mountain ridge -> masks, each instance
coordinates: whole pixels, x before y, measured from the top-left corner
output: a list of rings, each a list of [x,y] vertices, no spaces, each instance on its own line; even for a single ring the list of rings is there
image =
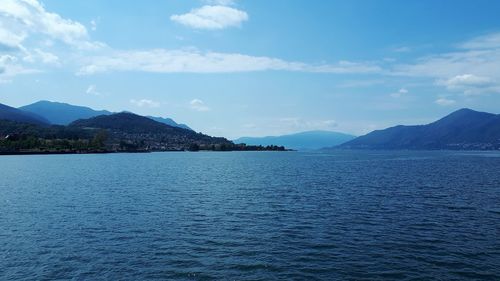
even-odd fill
[[[52,124],[57,125],[69,125],[70,123],[80,119],[86,119],[102,115],[110,115],[115,113],[107,110],[96,110],[89,107],[70,104],[68,103],[57,102],[45,100],[42,100],[31,104],[20,107],[18,109],[42,116]],[[191,130],[191,128],[184,124],[180,124],[169,118],[146,116],[147,117],[161,123],[172,126]]]
[[[236,143],[244,143],[252,145],[281,145],[291,149],[304,150],[313,150],[320,149],[325,147],[334,146],[355,138],[355,136],[339,132],[331,131],[313,130],[315,131],[307,131],[291,134],[277,136],[255,137],[244,137],[233,140]]]
[[[109,115],[101,115],[87,119],[80,119],[67,126],[46,124],[42,125],[26,123],[14,120],[0,120],[0,155],[27,154],[96,153],[131,152],[180,151],[197,151],[201,150],[218,151],[285,151],[285,147],[271,146],[266,147],[260,146],[237,145],[223,137],[213,137],[187,129],[172,126],[158,122],[146,117],[131,113],[122,112]]]
[[[424,125],[416,125],[408,126],[400,125],[381,130],[377,130],[370,133],[347,142],[338,146],[338,148],[359,149],[413,149],[417,150],[426,149],[451,149],[455,150],[466,149],[474,149],[483,150],[500,149],[500,115],[489,113],[476,111],[466,108],[461,108],[434,122]]]
[[[190,133],[194,133],[193,131],[168,125],[134,113],[128,112],[122,112],[118,113],[114,113],[109,115],[100,115],[85,119],[79,119],[67,125],[73,127],[88,127],[95,128],[114,129],[127,130],[137,132],[147,132],[153,130],[161,130],[159,131],[168,130],[175,131],[184,130]]]
[[[30,112],[26,112],[13,107],[8,106],[0,103],[0,119],[26,123],[32,124],[43,125],[48,125],[50,122],[43,117],[36,114]]]
[[[19,107],[19,109],[27,112],[31,112],[45,117],[51,124],[58,125],[67,125],[72,122],[79,119],[84,119],[89,118],[100,115],[106,115],[113,114],[109,111],[105,110],[95,110],[89,107],[73,105],[68,103],[56,102],[46,100],[42,100],[37,102],[27,105]]]

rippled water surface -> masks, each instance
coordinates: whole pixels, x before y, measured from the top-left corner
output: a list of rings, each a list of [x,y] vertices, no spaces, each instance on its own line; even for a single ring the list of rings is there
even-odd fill
[[[428,152],[356,152],[342,151],[330,153],[169,153],[90,155],[0,156],[0,280],[49,279],[104,280],[138,280],[149,279],[172,280],[500,280],[500,153]]]

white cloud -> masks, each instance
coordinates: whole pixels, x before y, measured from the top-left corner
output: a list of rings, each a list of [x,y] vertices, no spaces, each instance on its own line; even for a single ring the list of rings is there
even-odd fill
[[[62,17],[58,14],[46,11],[44,6],[37,0],[0,0],[0,53],[5,53],[12,58],[8,61],[3,60],[0,64],[0,68],[3,69],[1,75],[13,77],[17,75],[41,72],[47,66],[60,66],[64,63],[61,60],[62,57],[67,58],[72,56],[71,50],[78,49],[84,51],[93,50],[97,50],[106,45],[102,43],[91,40],[85,27],[78,22],[68,19]],[[63,56],[47,50],[49,49],[61,51],[69,50],[71,51]]]
[[[100,95],[100,92],[97,91],[97,89],[96,85],[92,85],[94,84],[90,85],[89,85],[86,91],[86,94],[98,96]]]
[[[423,57],[413,64],[396,65],[393,70],[392,74],[414,77],[427,77],[435,79],[437,85],[443,86],[450,91],[462,91],[466,94],[500,93],[500,32],[475,38],[459,45],[460,49],[452,52],[445,53]]]
[[[410,91],[406,90],[408,89],[402,88],[400,89],[396,92],[391,94],[391,97],[395,98],[399,98],[404,95],[408,93]]]
[[[53,53],[47,52],[37,48],[32,51],[31,51],[27,49],[23,48],[24,57],[21,59],[26,62],[33,63],[40,62],[45,64],[58,65],[60,64],[59,57]]]
[[[445,82],[446,86],[455,87],[465,85],[486,85],[490,83],[491,83],[491,79],[490,79],[486,77],[479,77],[475,75],[471,74],[466,74],[462,75],[458,75],[446,81]]]
[[[132,104],[139,107],[144,107],[155,108],[160,107],[160,103],[149,99],[143,99],[139,100],[131,99],[130,102]]]
[[[496,62],[500,61],[500,51],[496,50],[469,50],[461,52],[454,52],[424,57],[419,59],[416,64],[396,65],[394,70],[394,74],[407,76],[422,77],[448,78],[467,73],[479,76],[485,76],[489,72],[493,71],[498,73],[500,70]]]
[[[412,51],[412,49],[410,47],[406,46],[401,46],[403,47],[398,47],[393,49],[394,52],[399,53],[407,53]]]
[[[10,55],[0,55],[0,64],[4,65],[8,63],[12,63],[17,61],[17,57]]]
[[[17,34],[8,30],[4,25],[0,18],[0,50],[7,50],[18,49],[18,48],[21,43],[26,38],[26,34],[21,33]]]
[[[192,28],[199,29],[205,29],[210,30],[223,29],[229,27],[236,27],[241,26],[241,23],[248,20],[248,15],[246,12],[230,7],[222,5],[207,5],[200,8],[194,9],[188,13],[180,15],[173,15],[169,18],[173,21]]]
[[[19,63],[19,59],[15,56],[11,55],[0,55],[0,75],[4,76],[5,77],[11,77],[22,74],[28,74],[40,72],[40,71],[35,69],[29,68],[23,66]]]
[[[194,99],[190,101],[189,106],[192,110],[198,111],[201,112],[210,111],[211,109],[207,106],[205,104],[202,100],[198,99]]]
[[[462,75],[458,75],[449,79],[445,80],[439,80],[436,84],[445,86],[448,90],[453,91],[462,91],[467,95],[480,94],[484,92],[497,92],[498,89],[495,89],[495,86],[492,80],[488,77],[482,77],[471,74],[464,74]]]
[[[204,2],[211,5],[217,5],[228,6],[235,5],[236,0],[205,0]]]
[[[464,49],[484,49],[499,48],[500,46],[500,33],[490,33],[492,34],[488,34],[474,38],[464,43],[458,46]]]
[[[97,20],[93,19],[90,21],[91,29],[92,31],[96,31],[97,29]]]
[[[434,102],[437,104],[441,106],[450,106],[455,104],[456,102],[455,100],[444,98],[439,98]]]
[[[38,55],[43,63],[50,64],[58,64],[59,62],[59,57],[52,53],[43,51],[39,49],[35,49],[36,54]]]
[[[366,79],[364,80],[348,80],[337,85],[337,87],[342,88],[359,88],[370,87],[375,85],[384,84],[385,80],[379,79]]]
[[[334,120],[329,119],[327,120],[311,120],[300,118],[294,117],[289,118],[280,118],[277,123],[281,130],[286,128],[289,132],[303,131],[314,130],[330,130],[338,127],[338,123]]]
[[[342,61],[331,64],[312,64],[290,61],[264,56],[254,56],[236,53],[222,53],[192,49],[167,50],[163,49],[121,51],[108,48],[101,48],[107,45],[92,40],[85,26],[76,21],[64,18],[57,14],[45,10],[44,6],[37,0],[0,0],[0,51],[6,51],[15,58],[17,62],[1,63],[2,75],[13,75],[38,72],[48,66],[61,66],[70,64],[78,68],[77,74],[90,74],[117,71],[134,71],[164,73],[222,73],[264,71],[289,71],[319,73],[346,74],[363,73],[381,73],[381,68],[373,63]],[[231,16],[232,11],[227,15],[223,13],[227,11],[236,10],[238,15],[247,14],[228,6],[235,5],[235,1],[219,0],[210,1],[205,15],[219,27],[235,25],[237,21],[238,16]],[[98,23],[98,19],[91,21],[91,30]],[[204,11],[202,6],[197,12]],[[48,49],[59,51],[54,53]],[[209,16],[213,12],[213,17]]]
[[[116,51],[106,55],[85,58],[83,64],[77,74],[82,75],[88,75],[102,72],[121,71],[137,71],[161,73],[221,73],[242,72],[265,71],[269,70],[307,72],[344,74],[359,73],[376,73],[381,71],[381,67],[368,63],[361,63],[342,61],[336,64],[313,65],[299,62],[291,62],[275,58],[265,57],[259,57],[233,53],[200,52],[196,50],[176,50],[154,49],[155,50],[137,51]]]
[[[90,41],[87,30],[81,23],[68,19],[62,18],[60,15],[46,11],[42,4],[36,0],[2,0],[0,7],[0,44],[15,48],[19,48],[20,46],[30,34],[37,34],[44,35],[80,49],[95,49],[103,46],[102,43]]]

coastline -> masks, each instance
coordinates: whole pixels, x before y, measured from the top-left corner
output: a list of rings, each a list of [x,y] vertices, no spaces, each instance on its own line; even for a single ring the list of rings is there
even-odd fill
[[[35,155],[67,155],[90,154],[122,154],[120,153],[126,154],[130,153],[134,154],[141,153],[154,153],[163,152],[167,153],[182,152],[296,152],[296,150],[288,149],[286,150],[226,150],[222,151],[214,150],[199,150],[195,151],[185,150],[174,150],[152,151],[22,151],[4,152],[0,152],[0,156],[12,156]]]

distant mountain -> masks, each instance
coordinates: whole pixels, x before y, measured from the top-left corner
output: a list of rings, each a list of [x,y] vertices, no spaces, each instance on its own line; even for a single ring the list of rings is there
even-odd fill
[[[169,118],[156,117],[150,116],[146,116],[146,117],[158,122],[175,127],[184,128],[182,129],[192,130],[190,127],[185,124],[176,123],[173,119]]]
[[[48,101],[40,101],[35,103],[21,107],[19,109],[39,115],[45,117],[51,124],[60,125],[67,125],[72,122],[79,119],[85,119],[101,115],[107,115],[112,114],[111,112],[104,110],[97,111],[88,107],[78,106],[73,105],[65,103],[54,102]]]
[[[383,130],[378,130],[345,143],[339,146],[339,148],[357,149],[466,149],[476,149],[483,150],[500,149],[500,115],[475,111],[470,109],[460,109],[441,119],[428,125],[406,126],[399,126],[393,127]]]
[[[355,136],[331,131],[308,131],[294,134],[278,136],[258,137],[244,137],[234,140],[235,143],[244,143],[250,145],[277,145],[284,146],[291,149],[304,150],[312,150],[335,146],[355,138]]]
[[[220,137],[213,137],[187,129],[167,125],[139,115],[125,112],[107,115],[101,115],[87,119],[82,119],[72,122],[69,126],[31,123],[26,122],[39,122],[35,119],[27,118],[31,115],[11,107],[0,105],[0,117],[5,115],[7,119],[0,119],[0,155],[11,154],[40,154],[95,153],[132,152],[172,151],[196,151],[200,150],[219,151],[261,151],[265,150],[278,151],[285,151],[285,147],[271,146],[267,147],[257,146],[236,145],[227,139]]]
[[[86,119],[102,115],[109,115],[114,113],[106,110],[95,110],[89,107],[79,106],[63,103],[47,101],[41,101],[18,108],[24,111],[33,113],[45,117],[51,124],[60,125],[67,125],[74,121],[81,119]],[[169,118],[153,117],[149,116],[147,117],[157,121],[172,126],[192,130],[186,125],[177,123],[173,120]]]
[[[25,123],[34,124],[44,125],[49,124],[49,121],[42,117],[36,114],[20,110],[3,104],[0,104],[0,119],[13,121]]]
[[[162,132],[166,131],[171,132],[181,132],[183,133],[196,134],[191,131],[175,127],[158,122],[146,117],[127,112],[118,113],[107,115],[101,115],[87,119],[83,119],[77,120],[69,124],[70,127],[84,127],[93,128],[112,129],[119,130],[130,133],[139,133]]]
[[[232,142],[224,138],[211,137],[194,131],[164,124],[153,120],[147,117],[140,116],[132,113],[123,112],[109,115],[102,115],[87,119],[78,120],[71,123],[69,127],[73,128],[90,129],[106,129],[110,139],[115,141],[115,145],[128,144],[142,149],[155,150],[187,150],[194,146],[201,147],[199,146],[222,145],[229,147],[235,146]]]

